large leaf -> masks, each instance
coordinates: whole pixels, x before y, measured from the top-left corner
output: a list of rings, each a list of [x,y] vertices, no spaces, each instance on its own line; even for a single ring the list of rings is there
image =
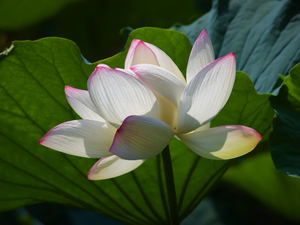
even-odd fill
[[[300,1],[294,0],[230,0],[226,1],[218,0],[214,0],[212,8],[210,12],[200,18],[190,25],[184,26],[173,26],[172,28],[180,31],[187,35],[193,44],[202,29],[206,29],[212,41],[216,56],[221,57],[233,51],[235,53],[237,61],[237,69],[247,73],[254,83],[256,90],[261,93],[276,93],[276,88],[280,87],[280,82],[276,83],[279,73],[287,75],[290,68],[300,61]]]
[[[0,30],[5,30],[10,31],[20,29],[27,26],[34,24],[56,13],[60,10],[66,5],[73,2],[77,2],[81,0],[20,0],[0,0]]]
[[[160,156],[149,159],[142,166],[130,173],[114,179],[99,181],[90,181],[85,177],[88,171],[97,159],[88,159],[67,155],[41,146],[36,143],[46,132],[59,123],[78,118],[72,110],[64,96],[64,85],[69,85],[76,88],[86,89],[86,82],[89,75],[94,69],[96,64],[86,64],[81,57],[79,50],[73,42],[64,39],[54,38],[47,38],[32,42],[15,42],[13,48],[0,56],[0,92],[0,140],[1,144],[0,159],[0,207],[1,211],[39,202],[52,202],[89,209],[124,223],[133,224],[169,224],[164,176],[162,168],[162,161]],[[222,175],[229,165],[231,161],[214,161],[199,157],[175,138],[170,145],[179,210],[179,215],[181,220],[193,210],[211,187]],[[183,35],[176,31],[147,28],[143,28],[132,32],[126,45],[124,52],[102,61],[112,67],[122,67],[132,38],[138,38],[156,45],[167,53],[179,67],[184,72],[191,47],[189,40]],[[256,94],[250,79],[243,73],[239,73],[237,77],[232,95],[223,110],[238,111],[242,115],[256,114],[269,105],[264,100],[265,96],[260,96]],[[265,110],[263,115],[245,120],[237,120],[235,114],[230,114],[227,124],[246,124],[264,133],[269,126],[270,111]],[[219,118],[215,117],[214,126],[222,125],[222,111]],[[250,96],[243,99],[237,99],[238,95]],[[252,102],[253,95],[257,95],[254,99],[260,100]]]
[[[278,170],[286,174],[300,178],[300,148],[299,144],[300,136],[300,63],[293,67],[290,71],[290,75],[284,80],[283,85],[280,90],[278,96],[272,96],[270,99],[272,107],[276,110],[277,117],[274,119],[273,126],[273,130],[270,137],[270,148],[272,152],[272,157],[275,165]]]

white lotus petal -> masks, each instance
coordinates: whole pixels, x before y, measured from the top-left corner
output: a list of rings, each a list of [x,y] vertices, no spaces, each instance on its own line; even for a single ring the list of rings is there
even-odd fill
[[[140,64],[134,66],[130,68],[152,91],[164,97],[174,104],[175,107],[178,107],[180,99],[180,98],[185,87],[185,84],[176,76],[170,72],[160,67],[154,65],[144,64]]]
[[[117,156],[113,155],[108,157],[102,158],[94,164],[94,165],[90,170],[88,174],[88,179],[93,180],[100,180],[112,178],[125,174],[135,169],[141,165],[145,160],[128,160],[122,159]]]
[[[88,91],[77,89],[67,86],[65,86],[65,91],[66,97],[69,103],[74,110],[81,118],[89,120],[94,120],[104,122],[106,121],[97,113],[97,110],[94,105],[91,99],[90,98]]]
[[[88,80],[88,88],[90,96],[100,115],[103,118],[117,128],[120,126],[125,118],[131,115],[142,115],[155,118],[159,118],[159,107],[156,98],[149,88],[139,80],[132,76],[121,71],[112,69],[105,67],[98,66]]]
[[[138,79],[140,78],[130,69],[127,69],[115,68],[115,70],[118,70],[131,75],[132,76]]]
[[[199,127],[193,131],[191,132],[195,132],[205,130],[210,128],[210,122],[207,123]]]
[[[186,84],[186,82],[181,72],[173,61],[167,54],[157,47],[149,43],[141,41],[142,40],[133,40],[132,42],[126,58],[125,65],[125,69],[128,69],[133,66],[139,64],[150,64],[159,66],[169,71],[175,75],[185,84]]]
[[[188,134],[200,131],[205,130],[210,128],[210,122],[208,122],[208,123],[203,125],[199,127],[195,130],[189,133]],[[176,134],[175,137],[179,140],[180,140],[177,136]]]
[[[187,69],[187,73],[186,77],[187,79],[187,83],[189,83],[194,76],[205,66],[210,63],[214,61],[215,59],[213,47],[210,39],[205,30],[203,30],[197,39],[194,44],[190,55],[189,58]]]
[[[176,130],[177,116],[178,109],[168,100],[165,98],[157,94],[156,96],[159,104],[160,112],[160,120],[164,122],[170,126],[173,130]]]
[[[130,116],[125,119],[123,123],[117,131],[112,145],[109,151],[121,158],[130,160],[143,159],[147,159],[157,155],[166,147],[171,140],[174,135],[174,131],[165,123],[159,120],[150,117],[140,116]]]
[[[256,131],[248,127],[240,126],[222,126],[220,127],[216,127],[196,132],[192,132],[187,134],[183,134],[177,135],[180,140],[192,150],[197,154],[203,157],[210,159],[229,159],[238,157],[243,155],[253,150],[258,143],[262,138]]]
[[[143,63],[146,64],[148,64],[159,65],[155,54],[144,42],[140,40],[134,39],[132,42],[128,52],[127,55],[125,62],[125,69],[129,69],[131,66]]]
[[[212,62],[200,70],[198,74],[193,77],[184,90],[179,104],[177,122],[177,133],[186,133],[194,130],[200,126],[207,123],[217,115],[227,101],[231,93],[235,78],[236,66],[234,54],[231,53]]]
[[[89,120],[76,120],[63,123],[55,127],[48,132],[39,142],[40,144],[58,151],[72,155],[90,158],[99,158],[108,156],[112,155],[109,151],[111,145],[116,131],[116,129],[111,126],[107,126],[107,124],[102,122]]]

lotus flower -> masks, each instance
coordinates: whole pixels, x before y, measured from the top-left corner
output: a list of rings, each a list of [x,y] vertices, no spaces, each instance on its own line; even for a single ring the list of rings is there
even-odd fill
[[[61,152],[83,157],[94,158],[101,158],[89,171],[88,178],[93,180],[106,179],[122,175],[133,170],[139,166],[147,159],[157,155],[165,148],[174,136],[179,139],[198,155],[210,159],[231,159],[245,154],[252,150],[262,138],[256,131],[248,127],[232,125],[210,128],[210,122],[218,113],[226,103],[232,90],[234,82],[236,69],[235,56],[231,53],[214,61],[214,54],[211,42],[206,32],[202,31],[195,43],[190,55],[187,68],[186,81],[177,66],[162,50],[151,44],[138,40],[133,40],[127,55],[124,69],[112,69],[106,65],[99,64],[88,80],[88,91],[76,89],[66,86],[65,91],[68,102],[75,111],[82,119],[63,123],[50,130],[38,143]]]

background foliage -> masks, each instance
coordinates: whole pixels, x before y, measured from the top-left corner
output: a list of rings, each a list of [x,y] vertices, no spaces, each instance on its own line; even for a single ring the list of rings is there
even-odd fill
[[[197,39],[200,29],[206,29],[212,41],[217,58],[233,51],[237,58],[237,69],[246,72],[252,80],[258,93],[277,93],[276,89],[281,85],[281,79],[277,83],[278,74],[288,75],[289,71],[294,65],[300,61],[300,32],[300,17],[299,13],[300,7],[300,2],[296,0],[243,0],[217,1],[213,1],[213,6],[210,12],[201,17],[192,24],[185,26],[173,26],[172,28],[180,31],[187,35],[192,43]]]
[[[211,8],[211,1],[201,1],[187,0],[183,3],[179,0],[170,0],[162,1],[156,0],[150,1],[128,0],[100,1],[102,0],[23,0],[0,0],[0,51],[10,46],[12,39],[23,40],[29,39],[33,40],[44,37],[54,36],[67,38],[75,42],[79,47],[82,53],[88,60],[92,62],[109,57],[119,52],[124,46],[126,41],[120,34],[121,29],[128,27],[133,27],[123,32],[125,36],[134,28],[149,26],[154,27],[167,28],[171,26],[176,22],[187,24],[192,22]]]

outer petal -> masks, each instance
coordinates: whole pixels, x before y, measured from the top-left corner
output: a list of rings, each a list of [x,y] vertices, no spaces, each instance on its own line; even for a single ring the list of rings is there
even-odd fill
[[[147,159],[157,155],[166,147],[171,140],[174,135],[174,131],[165,123],[159,120],[153,118],[141,116],[128,116],[124,121],[120,128],[117,131],[112,145],[110,149],[110,152],[124,159],[132,160],[141,159]]]
[[[108,156],[113,155],[108,151],[113,141],[114,136],[116,129],[110,126],[105,123],[96,121],[88,120],[75,120],[63,123],[55,127],[48,132],[38,143],[45,146],[61,152],[77,156],[85,157],[90,158],[99,158]]]
[[[88,179],[93,180],[100,180],[112,178],[125,174],[135,169],[141,165],[145,160],[128,160],[122,159],[117,156],[113,155],[108,157],[102,158],[94,164],[94,166],[89,170],[88,175]]]
[[[195,42],[189,58],[187,69],[187,73],[186,77],[187,79],[187,83],[189,83],[194,76],[205,66],[215,60],[214,52],[212,44],[210,39],[205,30],[203,30]]]
[[[90,98],[88,91],[77,89],[67,86],[65,86],[65,91],[66,97],[69,103],[74,110],[81,118],[89,120],[94,120],[98,121],[105,122],[105,121],[98,113],[91,99]]]
[[[182,74],[176,65],[168,55],[161,50],[155,46],[149,43],[141,41],[142,40],[133,40],[132,42],[126,58],[125,65],[125,69],[128,69],[133,66],[139,64],[151,64],[159,66],[169,71],[175,75],[185,84],[186,84],[186,82]]]
[[[90,77],[88,81],[88,88],[91,98],[99,113],[105,120],[117,128],[121,125],[124,119],[130,115],[142,115],[159,118],[159,107],[156,98],[149,88],[139,80],[132,76],[121,71],[112,69],[99,65]]]
[[[210,159],[229,159],[238,157],[243,155],[253,150],[258,143],[262,138],[256,131],[248,127],[240,126],[222,126],[199,131],[186,134],[177,135],[180,140],[184,143],[192,150],[197,154],[203,157]]]
[[[130,69],[127,69],[115,68],[115,70],[121,71],[130,75],[138,79],[140,78]]]
[[[214,61],[203,68],[199,72],[188,84],[184,90],[179,105],[177,123],[177,133],[186,133],[194,130],[200,126],[208,122],[215,117],[225,104],[230,96],[235,79],[236,65],[234,54],[231,53]]]
[[[170,72],[160,67],[154,65],[144,64],[140,64],[132,67],[131,66],[131,70],[135,72],[135,73],[153,92],[160,95],[164,97],[174,104],[175,107],[178,107],[181,95],[185,87],[185,84],[176,76]]]

